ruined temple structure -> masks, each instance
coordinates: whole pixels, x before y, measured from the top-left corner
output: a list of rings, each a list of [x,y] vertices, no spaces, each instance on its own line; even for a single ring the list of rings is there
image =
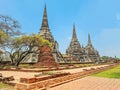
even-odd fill
[[[85,60],[88,58],[88,61],[93,62],[100,62],[100,56],[97,50],[95,50],[91,42],[90,35],[89,33],[88,36],[88,43],[86,47],[84,48],[83,49],[83,50],[85,54],[85,58],[84,56]]]
[[[100,57],[98,51],[95,50],[91,42],[90,35],[89,33],[88,38],[88,43],[86,47],[83,47],[82,45],[82,48],[77,38],[75,27],[75,25],[73,25],[73,32],[72,39],[68,48],[66,51],[66,53],[69,57],[69,61],[72,62],[76,62],[74,63],[79,62],[77,63],[82,62],[94,62],[98,63],[100,61]]]
[[[81,46],[77,38],[75,27],[75,25],[73,25],[73,31],[72,40],[71,40],[69,48],[66,50],[66,54],[70,56],[72,61],[74,58],[74,61],[78,61],[79,63],[79,59],[84,57],[83,56],[83,55]]]
[[[52,55],[49,54],[51,58],[53,56],[55,60],[55,62],[65,62],[63,57],[59,50],[59,47],[57,42],[54,38],[51,32],[50,31],[48,23],[47,13],[46,6],[45,4],[43,15],[42,24],[40,30],[40,31],[41,32],[37,33],[45,39],[49,41],[52,45],[52,50],[51,51]],[[30,63],[37,63],[35,62],[40,63],[40,61],[41,61],[39,57],[42,56],[39,54],[42,54],[38,52],[38,54],[34,53],[29,54],[22,62],[25,63],[23,62],[27,63],[25,62]],[[32,50],[37,51],[39,47],[36,47]],[[41,59],[43,60],[43,58]],[[43,61],[41,62],[43,63]],[[50,62],[52,62],[51,60]],[[54,60],[53,61],[54,63]]]
[[[52,42],[52,53],[54,57],[56,62],[64,62],[64,59],[62,55],[59,50],[59,46],[57,42],[54,38],[51,32],[50,31],[48,23],[47,13],[46,6],[45,4],[44,10],[42,22],[41,28],[39,34],[41,36],[45,39],[49,41],[51,44]]]
[[[98,51],[95,50],[91,42],[90,35],[89,33],[88,38],[88,43],[86,47],[81,46],[78,40],[76,33],[75,25],[73,25],[73,32],[72,39],[68,48],[65,55],[61,54],[61,52],[59,50],[59,46],[57,42],[54,38],[51,32],[49,27],[47,14],[46,5],[45,5],[44,9],[42,22],[40,30],[38,34],[44,38],[45,39],[49,41],[52,45],[51,54],[47,54],[43,54],[43,51],[42,54],[38,52],[38,54],[34,53],[28,55],[23,61],[24,62],[33,63],[37,63],[35,62],[41,63],[39,62],[45,63],[49,65],[51,63],[47,63],[50,61],[53,65],[54,63],[54,61],[58,63],[64,63],[68,62],[67,63],[71,62],[75,63],[88,62],[96,62],[96,63],[100,61],[100,57]],[[36,47],[33,49],[37,51],[39,47]],[[40,60],[44,60],[47,59],[47,61],[42,61]],[[41,55],[43,55],[41,59],[40,59]],[[45,55],[49,55],[51,56],[48,56],[47,57]],[[49,57],[52,59],[49,59],[48,60],[48,58]],[[54,60],[53,58],[54,56]]]

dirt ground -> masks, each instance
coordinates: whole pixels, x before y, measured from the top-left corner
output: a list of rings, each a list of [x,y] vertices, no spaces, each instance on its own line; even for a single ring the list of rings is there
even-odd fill
[[[5,77],[14,76],[15,80],[14,82],[19,82],[20,78],[29,78],[34,77],[35,74],[40,74],[38,73],[29,72],[25,72],[11,71],[0,71],[1,74],[2,72],[2,76]]]
[[[6,77],[10,76],[14,76],[15,80],[14,82],[19,82],[20,78],[29,78],[34,77],[34,75],[42,73],[40,72],[35,72],[37,73],[33,72],[27,72],[13,71],[0,71],[0,74],[1,72],[3,76]],[[84,70],[82,69],[87,69],[94,68],[108,66],[106,65],[98,65],[100,66],[95,66],[87,67],[72,69],[63,70],[51,71],[54,72],[68,72],[72,73],[81,72]]]

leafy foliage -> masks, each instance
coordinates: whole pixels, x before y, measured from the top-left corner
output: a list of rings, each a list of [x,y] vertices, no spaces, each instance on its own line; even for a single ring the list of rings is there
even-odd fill
[[[39,35],[34,34],[27,36],[28,35],[24,35],[20,37],[13,39],[13,41],[11,43],[11,48],[10,46],[11,50],[10,54],[11,60],[14,64],[15,63],[16,66],[18,66],[21,61],[28,55],[31,53],[35,53],[38,54],[39,52],[38,46],[39,47],[45,45],[49,45],[47,46],[51,47],[51,43],[48,42],[50,41],[45,40],[41,37]]]
[[[106,61],[106,60],[110,58],[107,56],[102,56],[102,58],[101,56],[102,60]]]
[[[0,46],[4,44],[8,38],[7,34],[5,33],[0,29]]]
[[[0,49],[1,47],[3,51],[0,55],[0,59],[4,57],[5,59],[5,54],[8,54],[6,52],[12,48],[10,48],[11,46],[10,47],[12,40],[14,37],[15,36],[21,35],[24,34],[19,31],[20,27],[19,23],[17,22],[19,21],[17,21],[12,18],[8,16],[2,15],[0,15]]]
[[[35,34],[30,35],[26,36],[28,35],[23,35],[24,34],[20,32],[19,29],[21,28],[17,20],[15,20],[12,18],[8,16],[2,15],[0,15],[0,47],[4,45],[2,44],[5,44],[5,48],[4,48],[7,53],[9,53],[12,64],[13,62],[17,67],[21,61],[28,55],[31,53],[35,53],[38,54],[39,50],[38,51],[38,47],[46,45],[50,47],[53,45],[49,43],[50,42],[44,39],[40,36]],[[23,36],[19,36],[18,38],[18,35],[22,35]],[[17,37],[15,37],[16,35]]]

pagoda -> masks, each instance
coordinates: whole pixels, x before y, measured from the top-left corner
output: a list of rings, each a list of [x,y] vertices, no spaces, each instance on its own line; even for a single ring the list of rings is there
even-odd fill
[[[52,45],[52,53],[54,57],[56,62],[63,62],[64,60],[64,59],[62,55],[59,50],[59,46],[58,43],[54,38],[51,32],[50,31],[48,22],[47,11],[46,6],[45,4],[43,16],[42,23],[39,34],[41,36],[45,39],[49,41]]]
[[[70,58],[66,58],[66,60],[69,59],[69,62],[81,63],[82,62],[97,62],[97,64],[100,60],[100,57],[98,51],[94,49],[94,48],[91,41],[90,34],[88,34],[88,43],[86,47],[82,46],[82,48],[77,38],[75,27],[75,25],[73,25],[73,32],[72,39],[68,48],[66,51],[66,55]]]
[[[67,50],[66,49],[66,53],[67,55],[72,57],[72,59],[74,59],[78,61],[80,61],[80,58],[84,58],[83,57],[82,53],[83,55],[82,50],[82,49],[80,44],[77,38],[76,32],[75,25],[73,25],[73,32],[71,41],[69,46]]]
[[[100,61],[100,57],[98,51],[94,49],[94,48],[91,41],[90,34],[88,34],[88,43],[86,47],[84,48],[85,50],[84,49],[85,53],[89,59],[90,60],[92,61],[90,62],[99,62]]]

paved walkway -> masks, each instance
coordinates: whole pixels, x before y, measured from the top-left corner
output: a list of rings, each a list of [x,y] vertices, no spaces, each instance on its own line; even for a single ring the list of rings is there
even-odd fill
[[[83,78],[64,84],[51,88],[50,88],[46,90],[120,90],[120,79],[116,79],[102,78],[90,76]]]

